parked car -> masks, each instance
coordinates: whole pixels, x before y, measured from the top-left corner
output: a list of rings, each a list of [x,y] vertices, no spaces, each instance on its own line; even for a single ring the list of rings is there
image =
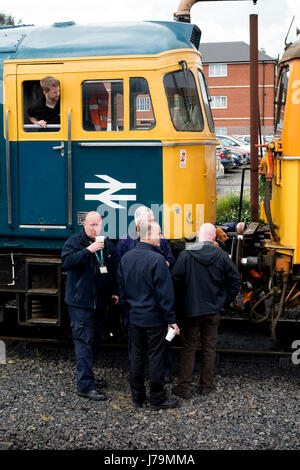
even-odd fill
[[[235,135],[231,137],[233,137],[240,140],[240,141],[244,142],[249,145],[250,145],[250,135]],[[274,136],[272,135],[263,135],[262,138],[262,143],[265,144],[269,143],[270,142],[274,139]],[[259,141],[259,138],[258,139]]]
[[[224,176],[224,166],[222,164],[221,159],[217,154],[216,157],[216,177],[217,179],[225,177]]]
[[[231,136],[225,135],[217,135],[216,137],[219,142],[224,146],[231,148],[233,150],[238,149],[242,149],[244,153],[248,153],[250,157],[250,144],[247,144]]]
[[[232,151],[231,149],[231,154],[234,161],[234,168],[237,168],[241,166],[244,162],[244,158],[242,153],[236,151]]]
[[[234,167],[234,163],[233,159],[231,155],[231,151],[228,149],[227,149],[220,145],[217,145],[216,150],[216,157],[220,156],[221,162],[224,168],[224,172],[226,172],[233,169]]]
[[[250,154],[246,153],[242,153],[244,152],[241,150],[236,149],[232,150],[231,148],[231,153],[234,155],[239,156],[241,161],[241,164],[245,164],[250,162]]]
[[[266,135],[268,136],[262,136],[262,138],[263,144],[267,144],[274,140],[274,136],[270,135]]]
[[[234,153],[239,154],[242,156],[242,163],[249,163],[250,161],[250,153],[241,147],[236,146],[232,147],[227,145],[228,141],[226,144],[225,139],[221,139],[217,138],[217,145],[220,144],[221,144],[223,148],[227,148],[228,149],[232,152],[236,152]]]
[[[240,140],[240,141],[244,142],[248,145],[250,145],[250,135],[235,135],[231,136],[233,137]]]

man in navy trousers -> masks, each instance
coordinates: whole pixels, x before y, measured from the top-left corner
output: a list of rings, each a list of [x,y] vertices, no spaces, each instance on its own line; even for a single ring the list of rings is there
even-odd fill
[[[66,241],[62,251],[62,269],[67,271],[67,276],[65,300],[69,307],[70,321],[75,349],[76,361],[77,391],[79,395],[94,400],[106,400],[106,394],[98,392],[96,388],[103,388],[106,384],[105,380],[95,380],[92,370],[96,354],[100,347],[105,308],[112,299],[118,303],[117,256],[108,237],[103,241],[96,241],[96,237],[100,234],[102,226],[102,218],[98,213],[93,211],[86,215],[83,230]]]
[[[179,334],[179,329],[177,325],[174,310],[174,297],[173,286],[170,273],[164,257],[157,249],[160,245],[162,235],[159,224],[154,221],[143,221],[140,226],[140,237],[136,247],[125,253],[120,262],[118,272],[119,276],[121,297],[128,307],[131,326],[132,343],[130,367],[130,382],[133,401],[140,408],[146,400],[145,379],[145,366],[148,351],[150,390],[150,404],[153,409],[164,409],[177,407],[178,403],[177,399],[167,398],[164,388],[164,358],[166,343],[165,337],[169,328],[173,327],[175,334]]]

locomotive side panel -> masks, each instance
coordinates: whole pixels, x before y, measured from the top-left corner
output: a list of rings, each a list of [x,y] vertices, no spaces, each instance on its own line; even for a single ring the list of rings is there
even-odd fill
[[[61,32],[69,42],[68,48],[55,51],[51,44],[51,35],[56,35],[56,28],[50,28],[45,35],[36,31],[32,36],[33,46],[28,33],[16,54],[4,63],[4,121],[1,158],[0,271],[8,273],[0,275],[0,321],[4,321],[14,304],[19,325],[62,326],[66,318],[63,298],[64,276],[60,266],[60,251],[67,237],[82,229],[85,213],[97,209],[102,216],[104,233],[115,240],[134,228],[134,210],[141,204],[151,207],[167,238],[173,239],[194,236],[201,223],[215,220],[215,137],[204,80],[201,74],[201,56],[190,43],[191,25],[153,24],[148,27],[163,35],[166,30],[170,48],[148,40],[148,49],[143,52],[144,43],[139,44],[138,55],[133,55],[135,46],[127,40],[122,50],[130,50],[130,55],[118,56],[119,47],[113,53],[107,34],[104,41],[110,44],[109,50],[101,41],[98,48],[84,46],[84,53],[78,57],[77,49],[71,47],[72,41],[78,42],[73,25]],[[47,75],[54,76],[60,83],[60,122],[44,130],[28,121],[28,107],[41,97],[40,80]],[[134,37],[134,26],[129,33]],[[138,35],[144,29],[140,25]],[[112,28],[112,36],[117,30]]]

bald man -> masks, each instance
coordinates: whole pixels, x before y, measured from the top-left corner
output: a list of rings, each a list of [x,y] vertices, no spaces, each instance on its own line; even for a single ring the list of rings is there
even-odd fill
[[[210,222],[202,225],[197,235],[198,242],[181,252],[172,271],[172,277],[177,291],[182,292],[184,305],[184,317],[182,329],[182,346],[178,384],[173,390],[174,394],[183,398],[189,398],[191,394],[192,375],[195,362],[195,355],[198,343],[199,330],[201,334],[201,368],[199,388],[200,394],[205,395],[211,392],[213,384],[213,380],[217,341],[218,327],[220,319],[220,312],[226,303],[230,303],[238,293],[241,283],[240,276],[235,266],[227,254],[214,244],[216,237],[216,229]]]
[[[163,371],[166,332],[172,327],[176,335],[180,333],[176,321],[174,307],[174,295],[172,282],[169,270],[164,259],[156,248],[160,246],[161,236],[161,229],[157,221],[141,221],[140,230],[140,238],[135,248],[129,251],[122,257],[119,267],[119,276],[121,297],[128,306],[132,332],[132,355],[130,363],[130,382],[133,401],[138,407],[142,407],[146,399],[145,378],[145,367],[148,352],[148,364],[150,387],[150,406],[155,409],[164,409],[176,407],[179,403],[175,399],[168,399],[164,388]]]
[[[96,390],[107,385],[103,380],[95,380],[92,370],[96,354],[100,347],[105,308],[112,298],[118,303],[117,256],[108,237],[103,241],[95,240],[100,234],[102,226],[102,217],[96,212],[92,211],[87,214],[84,222],[84,226],[81,232],[69,238],[64,245],[62,252],[62,269],[67,271],[67,276],[65,300],[69,307],[70,321],[75,349],[76,361],[77,391],[79,395],[94,400],[106,400],[106,395]]]

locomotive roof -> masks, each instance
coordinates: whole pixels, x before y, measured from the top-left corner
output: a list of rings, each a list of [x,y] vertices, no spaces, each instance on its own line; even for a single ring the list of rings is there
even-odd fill
[[[135,23],[121,23],[90,25],[78,25],[73,22],[55,23],[51,26],[28,26],[4,27],[0,29],[0,57],[12,59],[30,59],[66,57],[106,56],[121,55],[140,55],[155,54],[169,50],[199,47],[201,33],[198,27],[188,23],[150,21]]]
[[[279,64],[282,64],[286,62],[292,60],[290,59],[295,59],[300,57],[300,40],[297,41],[289,45],[286,49],[284,53],[282,58],[280,59]]]

